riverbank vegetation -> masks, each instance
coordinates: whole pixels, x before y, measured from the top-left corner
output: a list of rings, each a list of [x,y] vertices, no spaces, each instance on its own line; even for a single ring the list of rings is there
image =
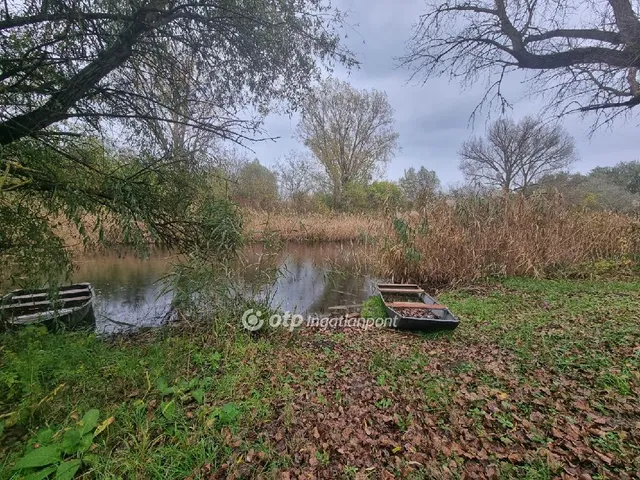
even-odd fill
[[[444,200],[433,202],[428,209],[420,214],[394,218],[392,227],[387,227],[388,236],[380,248],[382,264],[386,274],[395,278],[412,280],[435,286],[466,283],[486,277],[566,275],[589,274],[589,270],[580,270],[584,265],[600,261],[637,268],[640,251],[640,221],[637,217],[619,213],[593,211],[571,208],[560,195],[544,193],[527,197],[522,196],[462,198],[451,204]]]
[[[74,226],[83,243],[107,234],[129,246],[143,248],[149,240],[178,248],[181,252],[205,251],[217,234],[216,222],[229,211],[228,198],[201,187],[215,174],[215,154],[228,143],[240,145],[262,138],[261,119],[272,109],[296,109],[324,68],[339,63],[348,69],[356,64],[350,52],[339,45],[344,14],[314,0],[286,1],[277,5],[174,2],[122,2],[60,1],[50,5],[31,0],[1,7],[4,20],[0,37],[3,48],[0,133],[0,268],[12,285],[56,283],[70,274],[71,256],[62,233],[56,231],[57,222]],[[91,224],[93,236],[85,229]]]
[[[640,476],[640,327],[640,270],[640,162],[629,161],[579,174],[567,171],[577,158],[573,140],[561,127],[536,118],[501,119],[489,126],[486,137],[461,141],[461,169],[466,183],[444,188],[434,171],[422,166],[406,169],[397,181],[383,179],[385,169],[401,146],[390,99],[384,91],[359,89],[337,78],[325,78],[326,70],[349,71],[358,61],[341,43],[350,26],[344,14],[320,0],[194,2],[181,0],[157,1],[24,0],[0,5],[0,106],[0,283],[13,287],[61,283],[69,278],[78,248],[133,248],[142,255],[151,243],[174,249],[182,257],[168,277],[174,320],[157,329],[99,338],[94,332],[50,332],[36,325],[0,331],[0,479],[146,478],[380,478],[632,478]],[[620,112],[640,104],[638,81],[638,19],[629,2],[613,2],[602,10],[608,30],[546,28],[545,1],[527,4],[529,22],[510,21],[514,8],[495,1],[495,10],[466,5],[438,6],[418,22],[404,62],[426,77],[446,71],[476,83],[478,71],[502,73],[484,99],[507,105],[500,88],[503,76],[516,65],[541,72],[531,80],[544,92],[556,93],[557,104],[588,94],[583,108]],[[244,312],[271,314],[269,290],[281,273],[278,252],[281,242],[334,242],[320,254],[324,261],[339,257],[395,281],[412,280],[431,289],[462,321],[453,334],[422,335],[383,329],[242,330]],[[296,136],[306,150],[279,159],[253,158],[243,148],[268,137],[262,122],[271,113],[300,113]],[[380,299],[369,299],[362,315],[381,317]],[[344,274],[338,268],[322,271],[327,282]],[[586,60],[580,39],[609,47],[590,47]],[[569,79],[568,84],[544,85],[547,79]],[[464,38],[465,31],[480,31],[480,38]],[[454,30],[441,17],[454,17]],[[579,41],[556,43],[567,35]],[[366,245],[366,262],[357,256]]]
[[[454,335],[415,335],[386,329],[324,331],[310,328],[290,334],[271,330],[252,336],[238,329],[238,318],[219,312],[215,316],[131,336],[102,340],[89,333],[52,334],[36,328],[0,337],[0,430],[0,477],[7,478],[63,465],[88,478],[248,478],[293,478],[301,476],[324,478],[457,478],[463,476],[509,478],[551,478],[559,475],[628,478],[639,474],[640,433],[635,400],[640,394],[640,334],[634,322],[620,320],[640,317],[640,286],[636,280],[536,280],[515,278],[447,292],[438,297],[462,318]]]

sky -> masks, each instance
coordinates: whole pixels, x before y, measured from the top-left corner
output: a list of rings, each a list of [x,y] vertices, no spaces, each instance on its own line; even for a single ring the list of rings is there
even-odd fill
[[[407,168],[424,166],[435,171],[444,186],[461,182],[463,177],[458,168],[459,159],[457,153],[463,141],[473,135],[484,134],[488,119],[494,120],[500,115],[499,111],[486,111],[470,124],[471,114],[480,101],[484,92],[481,84],[466,90],[445,78],[431,79],[425,83],[409,82],[410,70],[398,68],[398,57],[403,55],[414,23],[425,9],[424,0],[339,0],[333,5],[349,13],[345,44],[355,55],[361,67],[348,73],[342,66],[335,69],[333,76],[346,81],[358,89],[374,89],[385,91],[395,112],[396,128],[399,134],[400,150],[387,166],[385,178],[396,181]],[[590,135],[595,118],[574,114],[563,117],[561,124],[575,139],[579,161],[573,166],[572,171],[587,172],[597,166],[610,166],[622,161],[640,160],[637,145],[639,118],[617,122],[610,128],[600,128]],[[270,115],[265,122],[266,135],[279,138],[275,141],[261,142],[251,147],[262,164],[271,167],[281,157],[291,150],[304,150],[304,146],[295,138],[298,116]],[[506,114],[517,119],[529,114],[544,115],[545,107],[541,100],[528,98],[520,76],[505,78],[504,88],[514,108]]]

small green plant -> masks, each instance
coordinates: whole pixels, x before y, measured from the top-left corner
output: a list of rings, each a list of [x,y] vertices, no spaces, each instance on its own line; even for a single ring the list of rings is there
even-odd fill
[[[383,398],[375,403],[376,407],[380,409],[385,409],[389,408],[392,404],[392,400],[387,398]]]
[[[396,419],[396,424],[398,427],[402,432],[406,432],[411,424],[413,420],[413,416],[411,413],[404,417],[401,415],[397,415],[395,421]]]
[[[321,466],[325,467],[329,465],[330,459],[329,453],[325,451],[315,451],[315,456]]]
[[[220,352],[214,351],[213,353],[195,352],[193,353],[192,360],[194,364],[199,367],[206,367],[210,371],[214,371],[218,369],[222,360],[222,356]]]
[[[92,460],[91,455],[87,453],[93,444],[93,439],[101,433],[115,420],[112,416],[98,425],[99,412],[96,408],[88,411],[80,421],[72,428],[63,429],[55,433],[50,429],[42,430],[30,443],[31,447],[24,456],[17,461],[13,469],[25,478],[43,479],[55,473],[55,480],[72,480],[84,463],[90,464]]]
[[[632,393],[631,385],[629,379],[631,377],[624,372],[618,373],[613,373],[607,372],[602,374],[598,382],[600,386],[606,389],[610,389],[614,390],[621,395],[631,395]]]
[[[343,474],[345,478],[349,480],[351,479],[355,479],[358,472],[358,468],[354,466],[346,465],[348,466],[344,466],[343,470]]]
[[[213,379],[209,377],[205,378],[195,378],[189,381],[182,379],[178,379],[173,386],[169,386],[168,382],[162,377],[157,380],[157,389],[163,397],[173,397],[185,401],[192,397],[197,403],[202,404],[204,403],[205,392],[210,389],[213,383]]]
[[[313,375],[317,383],[323,384],[327,382],[327,373],[325,369],[321,367],[314,371]]]
[[[609,432],[605,434],[593,440],[592,439],[592,444],[598,447],[602,450],[606,452],[610,452],[618,454],[623,454],[623,449],[622,442],[619,435],[615,432]]]
[[[375,295],[363,302],[361,313],[362,317],[366,319],[372,319],[385,318],[388,316],[382,299],[379,295]]]
[[[211,413],[208,422],[209,426],[216,424],[220,426],[229,426],[234,425],[237,421],[240,415],[240,411],[235,403],[230,402],[221,407],[215,407]]]
[[[513,429],[514,425],[510,416],[511,415],[505,414],[499,414],[495,417],[501,425],[506,429]]]

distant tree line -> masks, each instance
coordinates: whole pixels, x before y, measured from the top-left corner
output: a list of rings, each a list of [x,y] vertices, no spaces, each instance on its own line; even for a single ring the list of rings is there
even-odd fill
[[[486,136],[476,136],[464,141],[459,151],[461,171],[466,179],[464,183],[443,189],[435,171],[424,167],[406,169],[397,182],[374,178],[387,164],[393,154],[395,135],[390,111],[368,101],[352,100],[361,97],[385,103],[384,96],[373,96],[366,92],[360,92],[345,84],[333,82],[328,90],[325,84],[318,89],[324,95],[350,98],[357,107],[347,116],[339,114],[341,110],[319,113],[317,107],[307,115],[315,118],[314,129],[307,124],[310,120],[302,120],[307,145],[320,145],[305,151],[292,151],[277,162],[272,170],[260,164],[257,160],[235,163],[234,170],[225,174],[235,182],[230,191],[233,199],[245,206],[272,209],[285,207],[298,212],[338,211],[357,212],[421,209],[437,198],[445,196],[453,199],[466,196],[537,195],[552,191],[562,194],[566,202],[578,208],[599,209],[623,212],[640,211],[640,161],[623,162],[611,167],[597,167],[587,174],[570,173],[569,169],[578,159],[573,139],[561,126],[528,116],[518,121],[504,117],[488,125]],[[362,138],[362,122],[354,119],[375,117],[379,112],[384,112],[380,121],[372,123],[385,126],[381,131],[374,129]],[[325,100],[322,105],[333,105],[334,101]],[[331,118],[331,127],[328,120],[320,122],[318,118]]]

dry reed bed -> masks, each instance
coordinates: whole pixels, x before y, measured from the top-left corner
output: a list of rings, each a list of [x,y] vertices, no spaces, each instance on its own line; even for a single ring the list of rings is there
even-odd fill
[[[276,212],[269,212],[252,210],[245,212],[246,231],[250,240],[257,241],[263,240],[271,235],[276,235],[280,240],[295,242],[338,242],[359,241],[366,242],[377,238],[383,231],[385,226],[388,222],[379,216],[358,214],[334,213],[310,213],[300,214],[288,211]]]
[[[554,270],[570,267],[601,259],[631,258],[640,254],[640,223],[637,218],[614,213],[578,211],[565,205],[560,197],[552,196],[529,197],[514,196],[503,198],[466,199],[456,202],[438,201],[421,213],[414,212],[403,219],[396,219],[381,250],[381,259],[384,273],[398,280],[411,280],[433,285],[448,285],[477,280],[491,275],[542,276]]]
[[[97,216],[90,214],[85,214],[78,225],[70,219],[63,216],[52,217],[50,221],[54,234],[64,242],[66,249],[75,255],[87,252],[93,252],[108,249],[113,246],[121,245],[125,243],[125,236],[122,229],[122,226],[107,216],[98,223]],[[140,230],[142,241],[151,244],[153,241],[143,221],[132,224],[132,228]],[[101,225],[103,231],[101,239],[98,226]]]

